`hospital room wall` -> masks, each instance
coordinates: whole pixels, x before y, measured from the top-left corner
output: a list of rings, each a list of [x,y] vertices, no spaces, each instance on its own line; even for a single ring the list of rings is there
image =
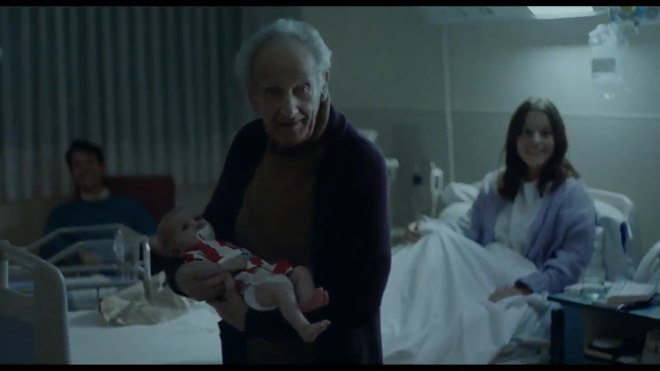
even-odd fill
[[[631,198],[638,208],[642,245],[646,249],[660,239],[660,231],[655,225],[660,218],[660,167],[657,163],[660,153],[656,138],[660,138],[660,107],[657,102],[660,91],[660,74],[656,71],[660,61],[660,27],[641,28],[639,36],[629,35],[630,45],[626,81],[631,92],[609,99],[592,82],[590,72],[590,50],[587,44],[587,34],[606,18],[580,18],[576,19],[531,22],[527,21],[451,26],[450,33],[452,99],[457,181],[472,182],[499,163],[507,124],[512,112],[521,101],[532,95],[549,97],[557,105],[565,120],[569,141],[569,157],[590,187],[621,193]]]
[[[221,166],[223,150],[243,123],[252,119],[253,114],[236,93],[237,86],[227,81],[235,81],[231,67],[235,52],[245,36],[278,18],[300,18],[300,8],[290,6],[264,7],[167,8],[75,7],[17,7],[0,11],[0,18],[12,20],[0,24],[0,46],[4,49],[2,84],[10,94],[0,98],[9,114],[2,116],[0,137],[0,210],[0,240],[6,239],[18,246],[33,242],[41,235],[47,216],[53,207],[70,199],[70,184],[63,156],[67,146],[75,138],[86,138],[100,144],[104,150],[110,175],[172,174],[177,184],[176,204],[200,213],[210,198]],[[19,157],[16,174],[4,183],[5,161]],[[148,46],[144,53],[111,53],[118,48],[139,48],[140,42]],[[9,66],[18,70],[27,63],[25,58],[33,64],[34,74],[13,74]],[[193,97],[192,101],[182,99],[176,82],[185,81],[194,87],[186,87],[186,97]],[[213,169],[197,172],[206,176],[197,179],[182,168],[207,168]],[[122,24],[129,24],[125,37],[116,29]],[[52,89],[40,89],[42,77],[48,81]],[[151,74],[174,68],[177,74]],[[201,110],[204,100],[198,97],[207,97],[212,104]],[[191,53],[165,52],[177,49],[190,49]],[[164,99],[175,99],[174,104],[163,104]],[[140,68],[147,68],[149,74],[139,74]],[[55,68],[65,73],[47,73]],[[51,75],[68,78],[50,80]],[[57,114],[39,116],[43,111]],[[158,81],[164,89],[155,89]],[[207,126],[189,126],[194,122]],[[186,25],[196,25],[185,32]],[[68,37],[70,32],[81,37]],[[212,78],[199,80],[199,75]],[[38,57],[47,52],[48,58]],[[223,32],[204,32],[215,29]],[[94,104],[102,110],[93,110]],[[49,38],[41,37],[43,31]]]
[[[313,24],[318,29],[333,52],[333,62],[330,85],[333,102],[357,127],[375,129],[379,134],[377,143],[388,157],[397,158],[401,165],[396,180],[391,188],[391,198],[394,226],[400,226],[412,220],[414,213],[410,195],[414,193],[411,178],[415,162],[426,171],[428,161],[432,160],[445,170],[448,166],[446,147],[447,137],[444,123],[442,69],[442,52],[438,28],[422,22],[420,17],[411,8],[401,7],[303,7],[303,19]],[[426,205],[430,204],[430,196],[427,191],[428,185],[424,184],[422,190]]]
[[[565,118],[570,142],[569,156],[590,186],[628,195],[637,204],[644,248],[660,239],[660,230],[653,225],[660,219],[660,166],[653,166],[654,160],[660,157],[660,147],[654,144],[660,136],[660,108],[654,100],[660,93],[660,75],[655,67],[660,59],[660,44],[652,42],[660,37],[660,27],[642,28],[639,36],[630,38],[628,78],[631,93],[608,100],[591,83],[587,35],[603,18],[584,18],[567,20],[502,22],[450,26],[450,55],[451,103],[454,129],[456,177],[460,182],[473,182],[500,164],[505,131],[512,112],[521,101],[530,95],[546,96],[556,103]],[[379,130],[378,144],[387,156],[398,158],[401,164],[399,176],[392,188],[393,224],[401,227],[415,216],[410,200],[412,167],[434,160],[444,169],[448,169],[447,140],[444,109],[442,51],[442,28],[428,24],[410,7],[303,7],[303,18],[316,26],[334,53],[331,89],[334,102],[357,126]],[[422,191],[428,197],[426,182]]]

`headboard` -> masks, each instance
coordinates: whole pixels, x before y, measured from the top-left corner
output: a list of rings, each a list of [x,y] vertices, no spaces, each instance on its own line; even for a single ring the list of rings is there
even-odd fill
[[[67,300],[65,281],[61,273],[56,267],[26,250],[11,246],[7,241],[0,241],[0,364],[70,364],[70,358],[68,333]],[[16,292],[9,288],[9,262],[19,265],[30,271],[34,280],[33,295]]]
[[[176,195],[176,189],[174,181],[172,177],[168,175],[146,175],[142,176],[134,176],[106,177],[105,183],[110,192],[119,195],[129,198],[135,201],[148,211],[157,224],[161,218],[175,207]]]
[[[621,226],[621,236],[626,239],[622,243],[626,250],[626,254],[632,259],[634,266],[638,265],[644,255],[644,250],[641,241],[640,231],[638,222],[636,209],[634,204],[627,196],[608,191],[591,188],[590,193],[594,199],[608,204],[614,207],[622,213],[627,222],[626,224]]]
[[[125,197],[135,201],[141,206],[153,217],[155,222],[158,223],[166,213],[170,211],[175,207],[176,197],[176,189],[174,181],[172,177],[168,175],[137,175],[135,176],[109,176],[104,179],[104,183],[111,193]]]

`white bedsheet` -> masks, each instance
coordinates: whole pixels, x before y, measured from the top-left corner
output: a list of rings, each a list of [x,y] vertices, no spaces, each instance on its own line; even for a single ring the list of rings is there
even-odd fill
[[[92,311],[71,312],[69,318],[70,327],[69,332],[72,363],[77,364],[222,364],[222,359],[218,325],[219,318],[216,312],[209,306],[202,306],[194,309],[185,315],[167,323],[150,326],[115,326],[107,323],[100,313]]]
[[[390,277],[384,296],[381,313],[383,347],[386,364],[487,364],[492,362],[504,347],[515,339],[549,339],[549,303],[540,295],[522,296],[506,299],[498,303],[490,303],[486,298],[497,288],[512,284],[517,279],[536,270],[534,264],[504,246],[493,244],[485,248],[445,227],[439,226],[415,245],[395,248]]]
[[[438,226],[415,245],[394,247],[390,278],[384,295],[381,313],[383,347],[386,364],[490,364],[506,346],[525,340],[549,340],[549,306],[541,295],[511,298],[496,304],[487,301],[488,295],[498,287],[510,284],[523,275],[533,272],[536,268],[531,262],[504,246],[492,245],[485,248],[443,226]],[[203,305],[172,321],[163,324],[142,326],[117,326],[108,324],[96,311],[70,313],[70,342],[73,362],[79,364],[218,364],[222,362],[217,313],[209,306]]]

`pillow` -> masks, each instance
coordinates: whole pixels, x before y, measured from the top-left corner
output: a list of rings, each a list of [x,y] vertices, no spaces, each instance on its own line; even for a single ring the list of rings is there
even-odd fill
[[[438,220],[453,230],[460,233],[461,231],[470,229],[471,221],[469,213],[473,203],[462,202],[451,204],[439,214]]]
[[[447,206],[457,203],[471,203],[475,201],[479,193],[479,188],[476,186],[471,184],[451,182],[446,186],[441,195],[441,198],[444,204]]]
[[[439,215],[439,219],[446,222],[455,222],[464,216],[468,213],[473,203],[463,202],[458,202],[452,204],[443,210]]]

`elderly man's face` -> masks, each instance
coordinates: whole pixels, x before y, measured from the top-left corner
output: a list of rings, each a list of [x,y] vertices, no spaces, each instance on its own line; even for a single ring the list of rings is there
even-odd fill
[[[255,82],[250,94],[250,101],[253,107],[264,121],[267,133],[271,139],[281,147],[292,147],[305,141],[311,137],[313,133],[320,104],[322,99],[326,99],[327,95],[323,93],[328,81],[328,73],[322,76],[318,70],[316,61],[306,46],[294,40],[286,39],[280,39],[272,42],[263,47],[254,62]]]

